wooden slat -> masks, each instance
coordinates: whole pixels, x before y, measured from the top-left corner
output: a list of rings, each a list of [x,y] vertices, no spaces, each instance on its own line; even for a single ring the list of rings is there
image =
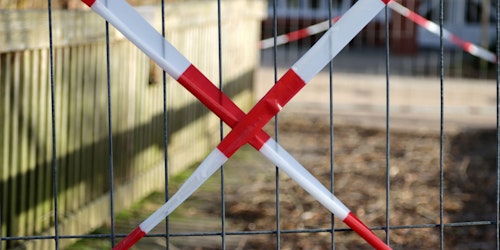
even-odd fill
[[[43,185],[44,189],[44,197],[43,212],[41,216],[43,228],[48,228],[51,222],[52,218],[52,199],[48,199],[52,196],[52,164],[53,160],[52,157],[53,153],[52,144],[53,146],[52,140],[48,139],[49,140],[45,140],[44,151],[45,154],[43,159],[45,163],[43,167],[43,181],[46,185]],[[41,108],[45,108],[44,127],[45,134],[47,139],[52,137],[52,109],[51,102],[52,96],[51,91],[50,68],[49,63],[50,59],[50,55],[48,51],[44,50],[42,52],[42,56],[45,62],[45,79],[42,83],[45,87],[44,86],[45,94],[45,105]]]
[[[123,137],[117,137],[116,135],[123,133],[126,129],[125,114],[128,109],[128,101],[125,95],[126,90],[133,78],[133,75],[137,73],[135,68],[128,68],[127,66],[131,61],[136,59],[131,59],[130,51],[128,48],[126,41],[120,41],[117,49],[111,51],[113,60],[111,64],[118,68],[118,72],[128,72],[128,74],[112,73],[111,76],[112,99],[113,129],[114,139],[113,144],[114,148],[114,169],[116,178],[115,185],[119,185],[123,178],[123,173],[126,165],[128,165],[121,156],[123,153],[123,141],[121,141]],[[118,51],[123,51],[126,53],[121,53]]]
[[[10,85],[7,80],[9,78],[10,66],[8,59],[8,55],[4,54],[0,54],[0,82],[5,83],[0,85],[0,116],[1,120],[0,125],[0,164],[3,166],[8,166],[9,150],[8,143],[10,134],[9,127],[7,123],[8,117],[10,117],[10,103],[9,98],[10,94]],[[7,235],[7,224],[8,226],[7,216],[8,196],[6,192],[0,198],[0,218],[1,222],[0,233],[2,237]],[[0,188],[3,190],[8,190],[8,186],[7,181],[9,177],[8,169],[4,167],[0,170]],[[6,242],[2,242],[0,246],[3,250],[6,246]]]
[[[92,156],[90,148],[93,142],[93,135],[91,130],[93,122],[94,113],[95,111],[93,99],[94,95],[95,69],[95,64],[96,50],[94,44],[84,45],[84,65],[85,73],[83,74],[82,95],[82,108],[81,113],[86,116],[82,120],[82,126],[80,135],[81,139],[81,147],[87,149],[82,152],[79,164],[81,166],[78,180],[80,183],[78,193],[78,198],[83,205],[90,201],[90,190],[88,180],[91,180],[91,172]]]
[[[13,74],[11,79],[6,83],[11,85],[11,102],[14,104],[10,107],[12,111],[9,131],[13,134],[9,143],[11,159],[7,165],[11,169],[10,173],[11,180],[9,190],[17,190],[20,181],[16,178],[20,170],[19,163],[18,165],[20,152],[19,147],[19,121],[18,119],[21,105],[19,103],[20,95],[19,93],[20,81],[19,77],[20,73],[21,53],[15,53],[12,58],[13,70],[12,69]],[[20,231],[19,218],[19,212],[20,210],[18,200],[21,194],[17,193],[11,194],[10,201],[6,204],[9,204],[10,210],[13,215],[7,217],[11,219],[11,228],[10,233],[14,235],[19,235]]]
[[[36,109],[38,105],[38,98],[39,66],[39,57],[38,50],[28,52],[27,60],[29,67],[29,81],[27,81],[29,85],[29,95],[28,112],[25,116],[25,120],[27,124],[28,134],[27,138],[28,148],[28,174],[27,176],[29,185],[28,186],[27,220],[27,229],[26,234],[31,235],[35,234],[35,229],[34,225],[37,219],[35,216],[36,205],[36,193],[38,188],[36,181],[36,155],[38,139],[36,133],[36,127],[38,116]]]
[[[138,98],[139,93],[138,91],[140,88],[136,84],[132,84],[128,83],[130,84],[126,84],[126,89],[124,94],[126,95],[128,102],[125,121],[126,120],[128,130],[133,130],[136,123],[136,114],[138,111],[136,107],[140,106],[140,100],[142,100]],[[124,145],[124,149],[125,155],[122,155],[124,160],[133,167],[133,154],[135,145],[136,133],[129,133],[126,137],[126,145]],[[132,167],[129,167],[122,170],[121,174],[124,178],[128,178],[133,171]],[[141,67],[143,63],[137,62],[135,67]],[[132,78],[132,82],[138,82],[136,78]],[[136,77],[140,74],[135,74]],[[134,62],[129,62],[130,64]]]
[[[78,94],[76,84],[77,86],[77,81],[78,61],[80,60],[77,55],[78,46],[71,46],[67,51],[67,57],[64,61],[63,70],[63,87],[65,90],[61,96],[57,96],[62,105],[61,116],[63,122],[61,126],[62,132],[61,130],[62,135],[65,139],[65,143],[61,143],[61,153],[65,153],[60,156],[61,160],[60,171],[60,189],[58,190],[60,199],[60,217],[63,218],[67,216],[70,212],[72,207],[71,205],[74,195],[73,185],[74,181],[72,172],[76,155],[74,154],[77,149],[75,143],[75,134],[73,133],[75,124],[75,120],[78,115],[75,109],[76,97]]]
[[[94,130],[95,138],[94,140],[96,144],[94,151],[94,161],[95,159],[93,175],[96,182],[92,185],[95,187],[95,197],[99,197],[104,192],[106,192],[108,184],[107,179],[107,173],[105,168],[109,165],[108,147],[108,143],[103,143],[103,139],[107,137],[107,91],[105,47],[103,44],[100,50],[99,59],[97,62],[97,69],[102,69],[97,72],[96,91],[96,111]]]
[[[64,212],[66,209],[66,197],[64,191],[67,187],[67,171],[68,161],[67,157],[69,153],[68,148],[68,130],[69,108],[68,97],[70,93],[69,88],[70,78],[70,74],[66,67],[70,62],[70,58],[71,48],[63,48],[61,51],[62,54],[60,58],[62,65],[55,68],[56,73],[54,78],[56,90],[55,97],[55,102],[57,111],[56,114],[56,132],[57,146],[56,150],[57,164],[57,175],[58,187],[56,196],[58,200],[58,216],[61,220],[64,216]]]
[[[42,50],[37,50],[34,54],[34,58],[33,62],[34,68],[34,77],[33,84],[34,86],[32,107],[33,113],[33,121],[34,141],[31,142],[35,149],[35,159],[34,163],[35,167],[32,172],[34,185],[36,188],[32,191],[34,194],[34,198],[33,202],[35,211],[33,217],[33,232],[40,232],[42,228],[44,195],[43,191],[46,184],[44,180],[45,178],[44,171],[45,161],[45,145],[44,141],[46,137],[45,124],[46,114],[48,110],[46,110],[47,80],[47,73],[46,58]]]
[[[110,80],[109,89],[105,91],[110,91],[111,95],[106,97],[106,110],[108,110],[108,102],[109,102],[111,113],[111,133],[115,133],[110,135],[108,129],[106,129],[106,137],[112,136],[113,150],[113,159],[109,159],[112,161],[114,170],[115,177],[119,178],[118,170],[119,172],[119,164],[117,164],[117,154],[116,150],[117,144],[116,132],[119,133],[120,123],[120,116],[119,111],[121,108],[119,102],[120,98],[119,94],[120,90],[120,85],[123,84],[123,74],[119,74],[118,72],[125,72],[121,65],[123,62],[123,56],[129,52],[122,50],[122,42],[113,43],[113,45],[109,50],[110,58]],[[111,187],[111,183],[108,172],[110,172],[111,162],[108,162],[108,164],[103,166],[102,167],[106,174],[106,179],[104,180],[107,184],[107,188],[106,192],[110,192],[110,190],[116,186]],[[106,114],[106,128],[109,128],[108,112]],[[106,152],[109,152],[109,144],[106,140]],[[107,78],[106,81],[102,83],[107,85]],[[126,53],[121,53],[118,51],[123,51]],[[110,209],[105,212],[110,213]],[[112,73],[116,70],[116,74]],[[113,182],[117,182],[116,178]],[[109,101],[108,98],[112,98]]]
[[[86,109],[91,111],[87,113],[88,118],[84,119],[86,123],[86,131],[85,143],[88,148],[86,157],[88,160],[84,163],[86,171],[84,176],[87,180],[85,191],[86,195],[85,199],[86,203],[90,201],[94,198],[95,192],[93,187],[94,181],[92,178],[96,164],[95,149],[96,135],[95,126],[95,122],[98,111],[96,96],[97,96],[97,89],[96,87],[98,78],[96,68],[97,68],[98,54],[100,51],[100,47],[96,44],[91,44],[90,61],[87,70],[89,70],[90,74],[86,74],[87,79],[86,81],[85,88],[87,93],[87,98],[84,98],[85,102],[84,106]]]
[[[68,199],[68,208],[66,213],[70,214],[77,210],[79,202],[77,190],[79,185],[78,178],[80,170],[80,153],[82,148],[81,141],[81,121],[83,113],[81,109],[82,89],[82,83],[83,79],[82,70],[82,62],[84,58],[82,45],[80,45],[75,47],[71,57],[79,58],[71,61],[76,61],[75,69],[71,71],[72,76],[71,89],[72,97],[69,101],[72,111],[70,111],[70,124],[71,124],[69,133],[72,138],[70,149],[71,158],[68,165],[68,193],[67,191]]]
[[[17,173],[20,178],[18,190],[19,191],[17,199],[18,205],[18,232],[21,236],[25,234],[26,226],[26,212],[28,194],[27,191],[27,187],[28,183],[26,174],[28,165],[27,156],[27,123],[24,118],[24,117],[27,112],[27,105],[29,96],[27,92],[29,84],[26,80],[28,78],[27,74],[28,70],[26,64],[27,51],[19,52],[19,66],[18,77],[14,84],[18,90],[18,94],[16,100],[18,106],[18,115],[15,117],[19,131],[19,140],[16,142],[19,152],[16,156],[17,158],[18,171]]]

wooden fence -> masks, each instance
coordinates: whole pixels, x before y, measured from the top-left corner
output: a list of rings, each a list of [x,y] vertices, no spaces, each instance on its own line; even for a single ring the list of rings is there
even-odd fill
[[[49,28],[47,11],[2,11],[0,17],[0,145],[1,237],[54,235],[54,217],[52,171],[52,136],[49,51]],[[77,235],[87,233],[110,220],[109,197],[109,168],[106,53],[104,20],[90,11],[54,11],[52,20],[53,44],[57,168],[59,231],[60,235]],[[115,210],[124,209],[151,192],[164,188],[163,97],[162,71],[118,32],[110,27],[110,74],[111,84]],[[233,0],[222,2],[222,79],[225,91],[239,106],[248,108],[253,101],[252,86],[254,71],[258,62],[257,42],[260,36],[260,20],[264,17],[265,6],[263,1]],[[173,174],[200,160],[219,140],[218,119],[172,79],[167,79],[169,173]],[[213,1],[190,1],[166,5],[166,37],[178,49],[215,83],[219,81],[217,25],[217,3]],[[2,248],[53,249],[54,240],[32,240],[28,241],[2,241]],[[139,9],[157,28],[161,28],[161,12],[159,6],[147,6]],[[63,247],[73,240],[61,240]]]

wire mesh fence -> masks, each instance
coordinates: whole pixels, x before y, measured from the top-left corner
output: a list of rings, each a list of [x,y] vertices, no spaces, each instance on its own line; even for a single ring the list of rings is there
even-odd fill
[[[446,39],[446,33],[462,31],[461,36],[499,55],[500,7],[498,1],[400,1],[404,5],[437,24],[437,35],[431,36],[419,26],[386,7],[305,89],[305,96],[299,96],[264,129],[303,163],[315,177],[350,207],[385,242],[395,249],[416,248],[499,249],[499,174],[499,65],[479,59]],[[150,249],[227,249],[300,249],[369,248],[367,244],[280,170],[267,162],[254,149],[245,147],[198,191],[158,228],[148,233],[139,247]],[[95,182],[110,188],[105,200],[109,204],[108,211],[103,211],[107,226],[89,234],[63,234],[60,230],[61,207],[72,206],[71,197],[61,196],[61,176],[67,177],[58,165],[62,163],[57,148],[60,132],[58,117],[57,85],[55,64],[60,63],[57,46],[53,45],[53,14],[50,0],[48,4],[49,77],[44,110],[51,118],[43,129],[50,139],[42,149],[52,161],[43,174],[50,183],[50,232],[46,234],[21,235],[6,226],[9,220],[7,211],[23,203],[22,199],[8,198],[7,189],[10,180],[2,175],[2,191],[0,248],[5,249],[25,248],[27,242],[48,240],[53,243],[41,246],[47,249],[66,248],[65,241],[81,240],[97,249],[115,247],[143,218],[126,217],[132,225],[117,223],[118,212],[115,207],[117,182],[127,182],[116,168],[125,152],[117,144],[124,143],[109,135],[99,149],[102,157],[107,158],[105,180]],[[306,53],[323,33],[278,46],[278,35],[302,29],[320,21],[329,20],[327,28],[334,26],[336,16],[342,16],[357,1],[311,1],[275,0],[268,2],[268,19],[262,23],[262,38],[273,37],[271,47],[260,51],[261,59],[255,94],[259,98],[276,82],[282,74]],[[144,131],[154,130],[150,136],[162,138],[153,142],[161,148],[165,161],[162,165],[163,195],[155,195],[153,208],[141,207],[146,217],[162,204],[170,199],[184,179],[178,180],[170,174],[171,131],[175,123],[168,114],[172,111],[166,73],[162,74],[161,95],[154,98],[163,111],[154,128],[145,126]],[[238,53],[225,49],[226,39],[234,34],[223,32],[226,1],[217,0],[217,35],[215,41],[196,41],[213,44],[210,48],[218,53],[209,62],[216,71],[215,81],[220,89],[228,88],[225,75]],[[112,77],[109,73],[119,60],[113,60],[113,41],[109,39],[110,25],[103,22],[106,31],[105,64],[98,64],[109,72],[101,78],[107,83],[102,98],[106,124],[98,127],[111,136],[116,128],[113,107],[124,103],[113,99]],[[30,133],[28,128],[16,129],[16,123],[7,122],[11,102],[22,90],[2,88],[9,98],[3,101],[4,131],[3,141],[7,141],[6,133]],[[164,36],[169,29],[165,16],[170,8],[161,1],[161,32]],[[221,141],[231,130],[221,120],[217,129]],[[14,186],[34,192],[25,182],[20,181]],[[5,160],[1,171],[6,171],[13,162]],[[13,58],[3,55],[2,68]],[[31,227],[27,216],[21,227]],[[65,92],[79,91],[75,86]],[[185,146],[199,139],[193,137]],[[1,79],[12,79],[5,73]],[[93,239],[104,243],[88,243]],[[7,152],[7,142],[2,149]]]

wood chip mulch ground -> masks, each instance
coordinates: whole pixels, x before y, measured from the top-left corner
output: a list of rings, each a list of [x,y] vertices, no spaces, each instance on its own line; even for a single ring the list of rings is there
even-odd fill
[[[495,249],[495,226],[491,222],[495,220],[496,174],[496,134],[494,129],[460,129],[445,134],[443,148],[443,223],[480,222],[485,225],[444,227],[444,249]],[[440,229],[435,225],[440,223],[440,136],[437,130],[392,129],[390,135],[390,188],[389,219],[390,225],[398,228],[390,231],[390,244],[395,249],[440,249]],[[384,128],[341,124],[334,125],[334,193],[367,225],[377,227],[386,225],[386,133]],[[276,249],[276,234],[231,235],[232,232],[274,231],[276,227],[276,168],[252,148],[245,146],[224,166],[226,230],[226,249]],[[280,228],[285,231],[280,234],[280,249],[331,249],[332,236],[328,231],[332,224],[331,214],[285,174],[279,171],[279,216]],[[280,115],[278,141],[329,189],[331,181],[330,128],[328,117],[316,115],[296,115]],[[170,233],[203,232],[221,231],[221,214],[220,173],[216,173],[206,184],[173,213],[169,222]],[[221,249],[221,236],[181,236],[171,237],[170,243],[171,249]],[[163,203],[163,194],[156,194],[154,198],[147,200],[131,219],[117,222],[119,233],[127,233]],[[334,234],[335,249],[372,249],[354,233],[341,230]],[[161,249],[167,243],[164,239],[148,238],[142,240],[136,249]],[[345,229],[345,224],[334,218],[335,229]],[[384,240],[386,236],[383,230],[375,230],[376,234]],[[172,194],[182,182],[172,183]],[[266,129],[272,135],[274,130],[271,122]],[[293,232],[304,229],[316,230],[320,232]],[[165,232],[163,225],[156,228],[155,232]]]

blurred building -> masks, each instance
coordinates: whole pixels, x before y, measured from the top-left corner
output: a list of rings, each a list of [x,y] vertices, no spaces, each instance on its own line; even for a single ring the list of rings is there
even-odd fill
[[[274,15],[276,16],[277,34],[284,34],[326,20],[330,17],[342,16],[357,0],[331,0],[268,0],[268,18],[264,20],[262,34],[263,38],[272,37],[273,33]],[[444,28],[464,39],[485,47],[495,38],[496,26],[496,0],[444,0]],[[439,37],[418,26],[406,18],[389,10],[388,14],[391,48],[395,54],[412,54],[417,53],[419,48],[429,48],[434,49],[439,48]],[[353,41],[350,45],[369,46],[383,46],[385,42],[385,13],[383,10]],[[440,0],[399,0],[398,2],[433,22],[439,23],[440,5]],[[299,44],[312,44],[322,35],[319,34],[299,42]],[[446,47],[453,48],[452,43],[444,43]],[[331,7],[332,12],[327,11]]]

